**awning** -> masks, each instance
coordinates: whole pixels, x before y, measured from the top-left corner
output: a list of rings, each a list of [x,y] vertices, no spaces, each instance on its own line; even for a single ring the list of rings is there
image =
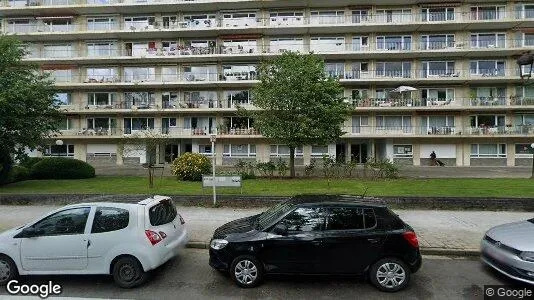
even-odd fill
[[[44,17],[36,17],[36,19],[72,19],[75,17],[73,16],[48,16]]]
[[[461,5],[463,3],[457,2],[448,2],[444,1],[446,2],[432,3],[421,3],[417,4],[421,7],[426,8],[430,8],[447,7],[456,7]]]

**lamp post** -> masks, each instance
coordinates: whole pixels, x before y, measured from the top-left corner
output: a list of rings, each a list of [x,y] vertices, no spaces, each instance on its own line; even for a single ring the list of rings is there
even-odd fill
[[[64,144],[63,140],[59,139],[60,140],[56,140],[55,143],[57,146],[62,146]],[[59,151],[57,155],[58,156],[60,156]]]
[[[215,150],[216,134],[212,134],[211,133],[210,138],[212,153],[212,176],[213,198],[213,205],[216,205],[216,182],[215,173],[216,155]]]
[[[534,178],[534,143],[533,143],[529,146],[531,146],[531,151],[533,155],[532,166],[532,171],[531,178]]]

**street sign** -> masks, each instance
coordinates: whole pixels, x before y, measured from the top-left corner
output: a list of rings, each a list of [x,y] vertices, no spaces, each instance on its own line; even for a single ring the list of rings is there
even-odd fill
[[[242,187],[242,180],[241,176],[215,176],[215,186],[218,187]],[[213,176],[209,176],[203,175],[202,178],[202,186],[205,187],[211,187],[214,185]]]

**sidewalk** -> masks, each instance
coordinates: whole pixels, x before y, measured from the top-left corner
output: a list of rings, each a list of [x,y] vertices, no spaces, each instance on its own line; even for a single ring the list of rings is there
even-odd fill
[[[440,254],[453,253],[477,254],[480,242],[486,230],[494,226],[515,221],[524,220],[534,217],[534,213],[524,212],[461,211],[425,210],[394,210],[400,217],[414,228],[419,238],[420,245],[423,252],[429,254]],[[200,208],[202,207],[189,207],[177,206],[178,211],[185,219],[191,238],[191,247],[206,248],[215,229],[225,223],[233,220],[262,212],[265,209]],[[50,211],[57,208],[57,206],[0,206],[0,230],[5,230],[33,220]]]

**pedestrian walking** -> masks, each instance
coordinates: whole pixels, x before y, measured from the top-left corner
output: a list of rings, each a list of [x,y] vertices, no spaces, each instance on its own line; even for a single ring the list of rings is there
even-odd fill
[[[443,166],[445,165],[441,160],[437,159],[437,155],[436,155],[435,151],[432,151],[430,155],[431,161],[433,166]]]

